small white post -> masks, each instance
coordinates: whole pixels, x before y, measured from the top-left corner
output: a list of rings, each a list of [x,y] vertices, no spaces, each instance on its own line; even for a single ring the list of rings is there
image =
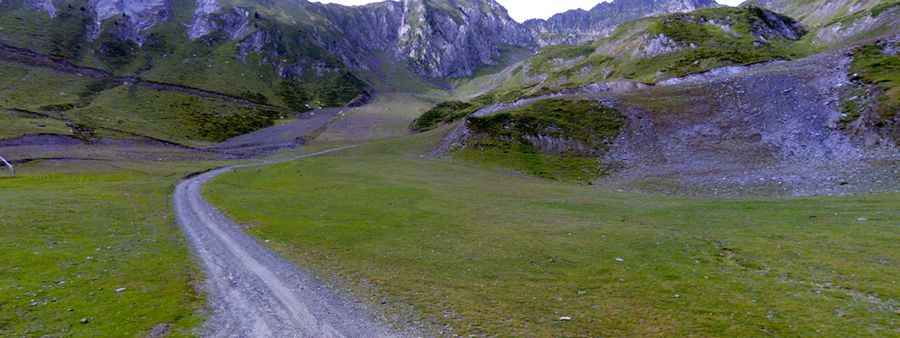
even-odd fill
[[[15,176],[15,169],[13,165],[4,158],[1,155],[0,158],[0,162],[9,168],[10,172],[11,172],[11,176]]]

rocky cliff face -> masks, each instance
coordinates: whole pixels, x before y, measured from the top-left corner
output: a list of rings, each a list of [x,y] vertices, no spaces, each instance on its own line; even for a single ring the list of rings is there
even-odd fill
[[[144,39],[144,33],[158,24],[169,19],[171,11],[171,3],[167,0],[92,0],[88,3],[93,10],[95,20],[89,32],[90,39],[95,39],[99,37],[105,21],[115,18],[121,18],[116,26],[117,34],[124,40],[130,40],[142,46]]]
[[[396,57],[397,61],[406,62],[419,74],[435,78],[471,75],[479,66],[497,63],[502,47],[509,46],[528,48],[535,46],[530,33],[523,26],[511,19],[504,8],[493,0],[406,0],[402,2],[388,1],[355,7],[323,4],[301,1],[293,3],[267,2],[248,2],[239,6],[219,0],[197,0],[192,20],[187,29],[188,38],[197,39],[222,31],[231,39],[260,48],[259,43],[267,40],[274,33],[251,23],[267,13],[277,13],[281,11],[306,17],[280,18],[276,15],[269,15],[279,24],[304,31],[304,35],[351,67],[364,70],[373,65],[372,53],[383,52]],[[95,0],[98,23],[119,14],[129,18],[129,29],[125,30],[121,37],[141,43],[141,32],[166,18],[165,0],[155,0],[137,5],[124,1]],[[258,17],[250,18],[251,12]]]
[[[524,23],[533,33],[537,41],[541,46],[562,44],[576,44],[585,42],[609,35],[619,24],[641,18],[656,15],[694,11],[698,9],[719,6],[714,0],[614,0],[616,1],[600,3],[590,10],[572,10],[554,16],[547,20],[530,20]]]
[[[493,0],[406,0],[396,48],[397,55],[408,59],[414,70],[431,77],[460,76],[470,75],[481,65],[497,63],[502,46],[530,48],[536,46],[530,32],[523,26],[510,18],[505,8]]]

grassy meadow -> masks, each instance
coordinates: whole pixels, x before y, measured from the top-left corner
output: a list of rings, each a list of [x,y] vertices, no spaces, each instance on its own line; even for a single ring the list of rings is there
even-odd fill
[[[895,336],[900,334],[900,267],[899,194],[791,199],[693,199],[620,193],[526,176],[478,163],[420,158],[440,133],[433,133],[373,144],[331,155],[260,168],[243,169],[220,177],[207,187],[206,197],[248,227],[248,231],[300,265],[349,285],[361,296],[392,309],[392,304],[406,304],[462,335],[515,336]]]
[[[199,269],[191,260],[185,239],[176,224],[170,205],[175,183],[187,172],[207,168],[202,164],[174,164],[166,168],[148,164],[119,162],[41,162],[19,167],[19,176],[11,178],[0,172],[0,278],[0,337],[113,337],[146,336],[150,333],[167,333],[171,336],[191,336],[202,321],[203,298],[195,289],[202,277]]]

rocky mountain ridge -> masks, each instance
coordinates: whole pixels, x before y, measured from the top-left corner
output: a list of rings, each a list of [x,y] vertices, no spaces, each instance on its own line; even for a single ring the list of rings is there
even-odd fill
[[[602,3],[589,12],[570,11],[545,21],[540,20],[518,23],[510,17],[505,8],[494,0],[417,0],[387,1],[352,7],[306,1],[194,0],[19,0],[0,3],[0,11],[14,11],[22,7],[47,14],[51,22],[73,17],[83,21],[85,27],[72,32],[71,40],[97,41],[105,33],[143,49],[149,37],[171,22],[176,22],[180,37],[170,35],[165,38],[186,38],[193,41],[221,34],[226,35],[225,43],[237,43],[241,57],[270,50],[269,59],[284,59],[290,44],[310,44],[327,52],[350,68],[365,71],[377,66],[372,53],[385,53],[398,62],[407,64],[415,73],[431,78],[463,77],[471,75],[480,67],[498,63],[505,48],[535,49],[549,44],[572,43],[602,36],[619,23],[650,15],[685,11],[717,5],[713,0],[618,0],[611,3]],[[290,76],[301,65],[272,62],[282,75]],[[307,41],[278,41],[286,38],[303,39]],[[260,21],[268,21],[279,27],[261,24]],[[284,34],[289,29],[302,34]]]
[[[593,40],[610,35],[619,24],[646,17],[665,14],[690,12],[699,9],[721,6],[714,0],[618,0],[610,2],[602,2],[589,10],[576,9],[555,15],[546,20],[538,19],[529,20],[524,23],[533,33],[538,43],[542,46],[564,44],[578,44]]]

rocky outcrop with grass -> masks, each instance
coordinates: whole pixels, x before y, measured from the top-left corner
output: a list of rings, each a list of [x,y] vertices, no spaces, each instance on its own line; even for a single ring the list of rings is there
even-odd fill
[[[813,43],[822,46],[844,46],[872,38],[882,33],[890,31],[900,18],[900,1],[892,0],[816,0],[802,1],[780,0],[751,0],[746,2],[744,6],[759,6],[786,15],[796,18],[813,32]]]
[[[842,129],[861,140],[868,146],[876,146],[886,144],[900,145],[900,58],[897,53],[900,48],[900,35],[895,35],[869,44],[856,47],[850,52],[852,59],[848,89],[841,98],[841,119],[839,124]]]
[[[546,20],[540,19],[530,20],[524,23],[533,31],[538,42],[541,46],[564,44],[578,44],[587,42],[610,35],[619,24],[646,17],[672,13],[689,12],[699,9],[720,6],[715,0],[618,0],[610,2],[602,2],[589,10],[576,9],[555,15]]]
[[[766,8],[798,19],[808,26],[815,27],[822,26],[832,22],[837,19],[851,13],[864,11],[877,6],[891,3],[894,1],[876,0],[806,0],[802,1],[788,0],[749,0],[744,3],[744,6],[757,6]]]
[[[467,118],[442,141],[436,152],[478,161],[494,161],[518,171],[559,179],[541,158],[558,155],[559,162],[574,155],[598,160],[584,165],[595,168],[602,184],[623,189],[685,194],[740,195],[752,194],[800,195],[887,191],[897,188],[900,152],[891,136],[896,130],[896,115],[876,115],[874,111],[893,112],[897,110],[877,106],[896,102],[885,96],[872,95],[875,104],[855,119],[851,129],[841,126],[846,117],[844,100],[861,80],[856,70],[880,55],[859,55],[854,58],[842,53],[826,53],[794,61],[782,61],[712,72],[648,87],[615,91],[594,85],[568,92],[564,101],[542,97],[513,106],[492,105],[485,108],[488,113]],[[602,124],[616,128],[593,128],[592,120],[603,116],[565,113],[567,123],[556,121],[559,102],[568,102],[582,111],[594,106],[606,106],[624,116],[619,124]],[[582,131],[606,141],[594,144],[579,136]],[[869,83],[886,83],[870,78]]]
[[[777,60],[789,60],[809,55],[811,47],[804,39],[807,30],[793,19],[759,7],[741,8],[710,8],[687,13],[679,13],[633,21],[620,25],[611,36],[575,46],[565,45],[546,47],[522,64],[513,75],[509,76],[503,88],[521,91],[527,95],[588,85],[594,83],[608,83],[622,80],[650,84],[724,67],[742,66]]]

